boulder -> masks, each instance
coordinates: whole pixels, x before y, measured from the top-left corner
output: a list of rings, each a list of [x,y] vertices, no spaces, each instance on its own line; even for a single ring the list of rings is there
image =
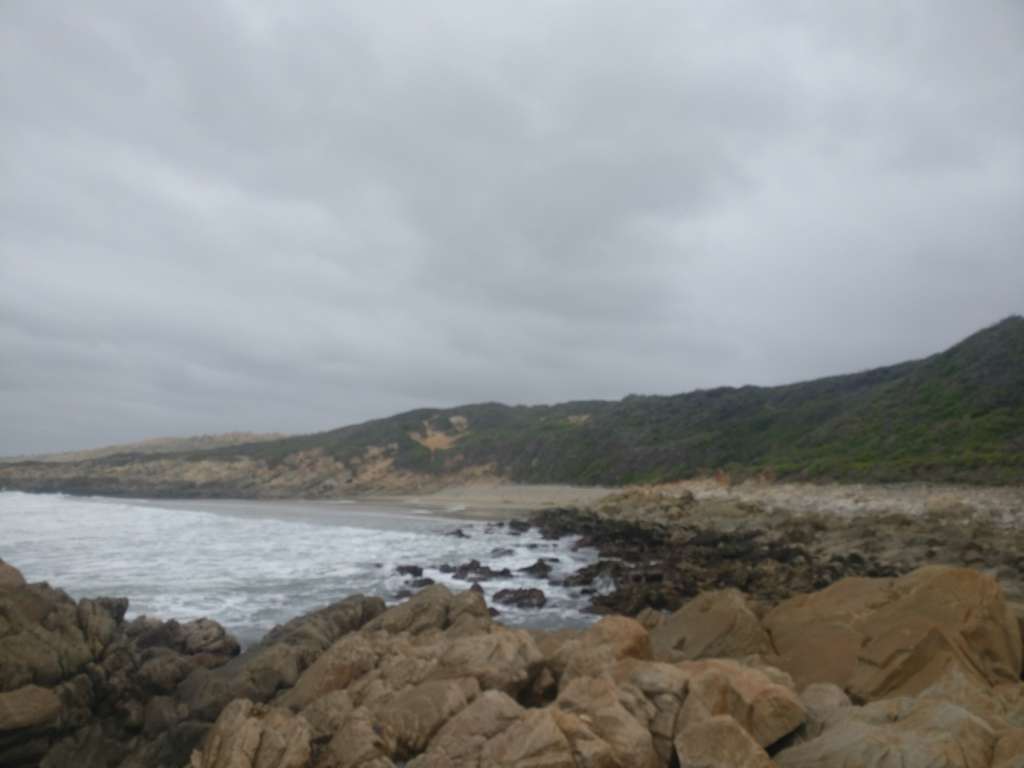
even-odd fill
[[[377,724],[389,737],[388,741],[394,744],[394,754],[388,755],[405,761],[425,750],[429,742],[445,722],[468,705],[480,692],[479,684],[473,677],[463,677],[455,679],[429,681],[397,692],[392,697],[378,700],[368,707]]]
[[[454,595],[444,585],[436,584],[424,589],[411,598],[400,604],[388,609],[367,624],[367,631],[381,630],[392,633],[407,632],[411,634],[418,634],[430,629],[443,629],[449,624],[448,612]]]
[[[26,581],[20,571],[13,566],[0,559],[0,591],[17,588],[25,585]]]
[[[654,659],[669,661],[694,660],[705,658],[737,658],[757,654],[768,654],[774,651],[768,635],[751,609],[742,593],[734,589],[703,593],[663,620],[651,631],[650,638]]]
[[[304,708],[300,714],[309,723],[314,741],[328,739],[340,729],[353,712],[354,706],[346,691],[332,691],[316,700]]]
[[[772,768],[773,764],[768,755],[735,719],[727,715],[718,715],[689,725],[675,737],[675,746],[679,768]]]
[[[516,697],[529,687],[542,668],[543,657],[529,633],[523,630],[512,630],[497,626],[493,632],[456,638],[445,649],[438,662],[434,677],[449,677],[470,676],[476,679],[484,690],[497,689]]]
[[[541,590],[536,588],[518,588],[514,589],[504,589],[500,590],[494,594],[493,600],[499,604],[515,606],[521,608],[541,608],[546,604],[547,600],[545,593]]]
[[[559,726],[551,708],[528,710],[523,716],[485,744],[480,754],[480,765],[492,768],[576,768],[572,747],[567,737]]]
[[[654,748],[664,766],[670,763],[674,750],[675,727],[678,713],[687,694],[689,675],[676,666],[661,662],[644,661],[635,659],[626,659],[617,663],[611,670],[611,677],[619,688],[639,691],[650,705],[643,714],[637,713],[638,719],[645,719],[652,737]]]
[[[267,702],[280,691],[294,686],[303,671],[339,638],[361,627],[384,613],[383,600],[356,595],[295,619],[273,630],[257,645],[217,669],[196,669],[177,687],[176,696],[186,706],[190,719],[212,722],[229,702],[237,698],[245,698],[258,703]],[[308,702],[296,703],[298,708]]]
[[[675,728],[677,734],[697,723],[718,715],[730,715],[762,748],[772,745],[798,728],[806,719],[805,709],[794,691],[776,682],[763,671],[745,666],[730,660],[704,660],[693,662],[682,662],[677,666],[689,675],[687,696],[679,712]]]
[[[589,676],[597,669],[613,666],[616,661],[627,658],[651,660],[650,642],[647,630],[635,620],[619,616],[606,616],[581,633],[569,632],[550,640],[548,663],[561,685],[578,676]]]
[[[806,713],[806,720],[800,732],[801,740],[805,741],[817,737],[824,729],[828,721],[834,717],[842,710],[853,705],[848,696],[840,687],[830,683],[814,683],[804,689],[800,694],[800,701]]]
[[[371,713],[365,708],[357,708],[335,734],[323,750],[314,764],[314,768],[394,768],[389,755],[394,752],[395,746],[390,734],[384,729],[379,727]]]
[[[1022,667],[1022,644],[1020,628],[994,578],[974,570],[930,565],[898,579],[847,578],[820,592],[796,597],[782,603],[767,615],[764,623],[779,654],[778,663],[802,686],[815,682],[832,682],[848,690],[854,698],[866,701],[921,692],[954,667],[985,686],[1019,681]]]
[[[62,707],[60,699],[53,690],[34,685],[29,685],[18,689],[0,694],[0,734],[4,734],[22,729],[38,729],[55,724],[61,713]]]
[[[484,692],[471,703],[443,725],[431,741],[426,752],[408,763],[408,768],[476,768],[480,763],[480,755],[485,745],[521,718],[525,710],[510,697],[497,689]]]
[[[311,731],[305,720],[283,709],[269,707],[241,699],[229,704],[220,715],[206,739],[202,749],[193,753],[190,768],[306,768],[311,756]]]
[[[554,706],[560,710],[577,716],[596,736],[610,747],[610,753],[619,765],[637,768],[656,768],[663,763],[655,749],[653,738],[647,726],[648,717],[640,721],[629,712],[620,700],[620,691],[609,677],[576,677],[560,693]]]
[[[879,768],[898,766],[902,768],[989,768],[997,741],[996,735],[986,723],[955,704],[932,701],[917,702],[908,697],[875,702],[863,707],[849,707],[828,722],[820,736],[810,741],[784,750],[775,755],[776,764],[781,768]]]

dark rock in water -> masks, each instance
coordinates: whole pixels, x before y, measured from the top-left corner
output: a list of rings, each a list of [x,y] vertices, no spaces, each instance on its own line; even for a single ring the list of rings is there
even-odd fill
[[[507,568],[495,570],[475,559],[455,567],[448,565],[442,566],[440,570],[446,573],[452,573],[456,579],[467,581],[479,581],[488,580],[494,578],[507,578],[512,576],[511,571]]]
[[[552,570],[552,566],[547,562],[545,558],[540,558],[533,565],[518,569],[518,572],[525,573],[538,578],[544,578],[549,575]]]
[[[396,569],[397,574],[406,575],[414,577],[420,577],[423,575],[423,571],[422,567],[414,565],[399,565]]]
[[[471,537],[464,532],[461,528],[457,528],[447,533],[444,535],[460,538],[467,539]]]
[[[531,526],[530,522],[523,520],[512,520],[508,522],[508,528],[510,532],[515,535],[519,535],[529,530]]]
[[[480,594],[484,593],[482,586],[475,580],[470,587],[470,591],[476,592]]]
[[[396,592],[394,596],[396,600],[404,600],[412,596],[413,592],[409,589],[401,589]]]
[[[501,615],[501,612],[497,609],[493,607],[489,607],[488,612],[491,617],[496,617]]]
[[[522,608],[541,608],[546,604],[547,600],[543,591],[535,588],[525,588],[523,589],[504,589],[497,592],[493,597],[494,601],[502,604],[515,606]]]
[[[422,578],[414,579],[407,582],[409,586],[415,589],[420,589],[431,585],[435,583],[434,579],[427,577]]]
[[[514,555],[514,550],[509,548],[499,547],[492,549],[491,557],[503,557],[510,556]]]

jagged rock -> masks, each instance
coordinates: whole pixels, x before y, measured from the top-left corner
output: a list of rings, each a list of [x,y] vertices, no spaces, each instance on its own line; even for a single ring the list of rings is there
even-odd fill
[[[310,724],[313,741],[328,739],[342,727],[354,710],[354,706],[348,693],[342,690],[335,690],[322,696],[301,710],[301,715]]]
[[[801,730],[801,740],[805,741],[817,737],[824,729],[827,722],[834,717],[839,711],[852,705],[848,695],[839,687],[830,683],[814,683],[804,689],[800,694],[800,701],[807,714],[807,718]]]
[[[315,768],[393,768],[393,763],[388,756],[394,752],[395,746],[390,734],[383,728],[378,727],[372,714],[366,708],[357,708],[345,722],[341,729],[337,731],[314,764]]]
[[[305,720],[285,710],[269,707],[241,699],[229,704],[220,715],[209,734],[201,751],[194,752],[191,759],[191,768],[306,768],[311,755],[311,731]]]
[[[771,641],[742,594],[735,588],[713,592],[703,593],[660,622],[650,635],[652,652],[656,659],[668,661],[694,660],[705,658],[737,658],[757,654],[773,653]]]
[[[677,732],[716,715],[730,715],[750,734],[756,743],[763,747],[771,745],[797,729],[806,720],[806,711],[794,691],[776,682],[763,671],[751,668],[730,660],[704,660],[693,662],[682,662],[677,666],[689,675],[687,696],[678,715],[676,726]]]
[[[546,604],[547,600],[546,596],[542,590],[535,588],[519,588],[515,589],[503,589],[496,592],[493,598],[495,602],[505,605],[510,605],[522,608],[541,608]]]
[[[772,768],[773,764],[767,753],[732,716],[718,715],[689,725],[679,733],[675,740],[675,747],[680,768]]]
[[[523,768],[576,768],[572,747],[568,739],[559,726],[551,708],[526,711],[522,717],[505,730],[488,741],[481,752],[480,765],[508,768],[519,765]]]
[[[876,702],[863,707],[852,707],[842,710],[842,716],[830,719],[820,737],[784,750],[774,756],[779,768],[847,768],[852,765],[864,768],[886,768],[896,765],[906,768],[988,768],[997,742],[996,735],[986,723],[955,704],[933,701],[917,702],[909,697]]]
[[[898,579],[846,579],[818,593],[791,598],[768,613],[764,622],[780,655],[779,663],[801,686],[816,682],[834,682],[861,700],[873,700],[888,696],[919,693],[955,666],[984,685],[1019,681],[1022,662],[1022,642],[1018,623],[1011,614],[999,585],[992,577],[972,570],[930,565]]]
[[[407,768],[477,768],[480,764],[480,755],[485,745],[520,719],[525,710],[506,694],[498,690],[490,690],[484,692],[470,704],[445,723],[431,741],[425,753],[408,763]]]
[[[663,765],[668,765],[672,758],[678,713],[687,694],[689,675],[677,666],[661,662],[644,661],[627,658],[615,664],[611,672],[612,678],[621,689],[631,688],[640,692],[650,704],[644,717],[651,734],[654,747]]]
[[[391,698],[379,700],[368,707],[380,727],[389,734],[395,746],[392,756],[405,761],[423,751],[433,736],[447,720],[467,706],[481,691],[476,679],[470,676],[451,679],[428,681],[412,687],[398,691]]]
[[[493,632],[455,639],[442,654],[435,675],[449,677],[464,675],[475,677],[484,690],[497,689],[514,696],[527,689],[539,673],[544,660],[542,655],[530,635],[525,630],[512,630],[497,626]]]
[[[396,572],[400,575],[406,575],[414,577],[422,577],[423,573],[423,568],[415,565],[400,565],[396,568]]]
[[[278,691],[293,686],[303,671],[337,639],[383,615],[385,606],[379,598],[368,598],[357,595],[291,621],[273,630],[258,644],[219,668],[211,670],[196,669],[179,686],[175,695],[187,706],[190,718],[212,722],[229,701],[238,698],[246,698],[258,703],[269,701]]]
[[[655,749],[653,738],[647,727],[648,719],[638,720],[625,708],[620,700],[621,692],[608,677],[579,677],[572,680],[560,693],[554,706],[580,718],[598,738],[607,744],[617,764],[633,766],[637,768],[656,768],[663,763]]]
[[[571,631],[558,634],[549,639],[546,654],[549,666],[557,677],[561,686],[576,676],[588,676],[596,669],[610,667],[617,661],[627,658],[649,660],[651,656],[649,637],[645,628],[634,620],[618,616],[607,616],[582,632]]]
[[[518,569],[518,572],[527,574],[539,578],[546,578],[551,572],[553,568],[546,558],[539,558],[531,565]]]
[[[383,630],[392,633],[407,632],[415,634],[431,629],[442,629],[447,625],[449,607],[452,601],[452,594],[445,585],[435,584],[421,591],[405,602],[386,610],[367,624],[367,631]]]

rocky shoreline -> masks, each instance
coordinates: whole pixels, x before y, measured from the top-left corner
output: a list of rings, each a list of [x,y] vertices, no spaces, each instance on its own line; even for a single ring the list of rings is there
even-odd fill
[[[627,610],[637,618],[609,614],[587,629],[550,631],[510,629],[498,623],[478,589],[455,593],[433,584],[391,608],[378,598],[354,596],[288,622],[245,651],[214,621],[125,620],[125,599],[73,599],[46,584],[27,584],[13,566],[0,562],[0,766],[180,768],[440,768],[444,766],[763,768],[942,766],[973,768],[1024,768],[1023,612],[991,573],[950,565],[915,568],[907,542],[919,535],[911,526],[904,540],[888,541],[891,531],[874,520],[874,537],[816,528],[811,520],[765,519],[759,510],[712,508],[690,497],[646,494],[613,497],[595,508],[546,510],[532,520],[548,536],[576,534],[602,551],[601,562],[572,578],[611,586],[591,593],[596,611]],[[863,554],[832,558],[840,533]],[[967,541],[949,541],[950,551],[968,552]],[[888,550],[901,547],[904,561],[891,563]],[[982,526],[963,514],[956,526]],[[807,541],[793,535],[804,529],[815,532]],[[864,545],[883,537],[886,547]]]
[[[646,610],[673,611],[703,591],[735,587],[763,608],[792,596],[822,589],[845,577],[895,577],[931,563],[980,569],[998,579],[1012,601],[1024,603],[1024,523],[997,510],[975,507],[962,500],[938,497],[921,513],[874,511],[849,516],[816,509],[788,510],[734,497],[698,497],[684,489],[669,494],[653,490],[636,490],[609,496],[591,507],[557,507],[538,511],[530,520],[547,538],[580,535],[578,546],[594,546],[601,558],[572,577],[572,583],[589,591],[593,611],[636,616]]]

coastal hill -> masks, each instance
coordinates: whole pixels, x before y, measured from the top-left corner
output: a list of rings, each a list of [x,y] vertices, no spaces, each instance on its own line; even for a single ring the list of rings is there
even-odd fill
[[[500,478],[517,482],[617,485],[662,482],[721,472],[733,477],[757,475],[780,479],[879,482],[923,480],[948,482],[1017,483],[1024,481],[1024,317],[1012,316],[931,357],[867,371],[777,387],[725,387],[670,396],[629,396],[619,401],[579,401],[547,406],[508,406],[492,402],[447,409],[422,409],[320,433],[157,454],[131,450],[82,460],[61,462],[23,461],[0,464],[0,487],[18,490],[165,496],[326,497],[363,492],[420,490],[479,477]]]
[[[0,458],[0,463],[27,461],[50,462],[73,462],[97,459],[120,454],[152,454],[175,453],[224,447],[281,439],[287,435],[280,433],[233,432],[213,435],[201,435],[185,437],[161,437],[149,439],[135,443],[120,444],[90,449],[37,455]]]

